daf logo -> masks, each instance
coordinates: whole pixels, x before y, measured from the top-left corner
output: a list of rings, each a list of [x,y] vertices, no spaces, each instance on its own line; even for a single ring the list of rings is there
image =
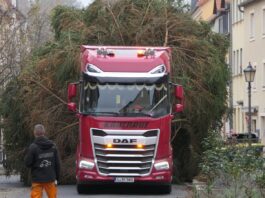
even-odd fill
[[[115,138],[117,139],[113,139],[113,143],[136,143],[137,141],[137,139],[121,139]]]

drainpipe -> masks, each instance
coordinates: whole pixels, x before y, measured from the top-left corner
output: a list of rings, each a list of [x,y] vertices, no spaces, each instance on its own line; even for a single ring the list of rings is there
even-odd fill
[[[230,1],[229,12],[229,22],[230,40],[229,57],[229,67],[230,73],[229,90],[229,112],[228,116],[230,132],[229,136],[230,134],[231,136],[231,131],[233,128],[233,79],[232,66],[233,44],[232,26],[232,5]]]

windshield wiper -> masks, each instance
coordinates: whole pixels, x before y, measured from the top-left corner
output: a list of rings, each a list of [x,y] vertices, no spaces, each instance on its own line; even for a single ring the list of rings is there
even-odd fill
[[[103,115],[101,114],[105,115],[103,114],[113,115],[117,115],[115,116],[121,115],[117,112],[90,112],[87,114],[98,115]]]
[[[149,117],[153,117],[153,115],[147,112],[127,112],[124,114],[128,115],[129,114],[133,116],[135,115]]]
[[[154,106],[151,110],[148,111],[149,113],[153,111],[167,96],[167,94],[159,100]]]

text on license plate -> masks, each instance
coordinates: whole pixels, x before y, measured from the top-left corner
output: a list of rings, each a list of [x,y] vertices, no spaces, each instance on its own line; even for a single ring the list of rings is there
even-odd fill
[[[134,182],[134,178],[132,177],[116,177],[114,181],[116,183],[133,183]]]

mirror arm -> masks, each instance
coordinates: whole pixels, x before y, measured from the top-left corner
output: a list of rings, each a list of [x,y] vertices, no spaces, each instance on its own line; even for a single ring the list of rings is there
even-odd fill
[[[174,83],[170,81],[169,84],[172,86],[179,86],[181,84]]]

